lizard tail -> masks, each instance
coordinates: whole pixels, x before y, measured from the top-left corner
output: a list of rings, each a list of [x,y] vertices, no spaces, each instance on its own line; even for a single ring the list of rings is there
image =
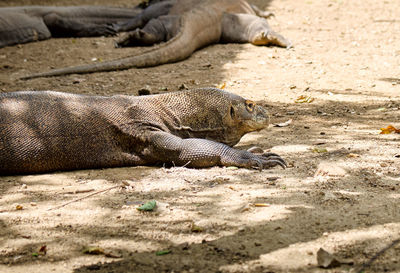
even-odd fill
[[[209,44],[218,42],[221,34],[221,29],[216,27],[216,20],[222,19],[218,13],[213,14],[213,19],[205,20],[200,16],[204,16],[204,11],[198,9],[184,15],[181,19],[181,24],[179,32],[176,36],[167,42],[155,47],[144,53],[134,56],[100,63],[62,68],[51,70],[47,72],[37,73],[19,78],[25,80],[37,78],[74,74],[84,74],[88,73],[112,71],[123,70],[131,68],[138,68],[149,67],[180,61],[187,58],[197,49],[205,46]],[[198,22],[203,22],[207,25],[198,24]]]

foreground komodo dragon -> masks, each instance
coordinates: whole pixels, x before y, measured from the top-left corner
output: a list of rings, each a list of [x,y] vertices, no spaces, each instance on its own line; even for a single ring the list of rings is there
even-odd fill
[[[197,49],[219,42],[235,42],[242,43],[249,42],[256,45],[275,45],[285,47],[291,47],[290,42],[277,33],[271,30],[265,18],[267,14],[250,5],[244,0],[170,0],[157,3],[150,6],[141,13],[129,25],[123,24],[116,25],[116,30],[127,30],[131,28],[144,25],[143,29],[133,31],[122,39],[118,41],[119,45],[140,44],[151,44],[167,40],[168,41],[152,48],[144,53],[134,56],[100,63],[56,69],[47,72],[30,75],[21,79],[30,79],[40,77],[63,75],[78,73],[87,73],[128,69],[134,67],[138,68],[155,66],[179,61],[187,58]],[[158,16],[165,13],[168,15]],[[161,11],[156,8],[160,7]]]
[[[198,89],[164,94],[138,97],[121,95],[112,97],[79,95],[49,91],[31,91],[6,93],[0,94],[0,175],[30,173],[38,173],[62,170],[162,164],[193,167],[230,166],[264,169],[279,165],[285,168],[286,164],[282,158],[273,153],[257,154],[232,148],[245,133],[260,130],[268,126],[269,116],[265,108],[241,97],[218,89]]]
[[[19,7],[10,7],[0,8],[0,48],[6,46],[48,39],[52,37],[83,37],[109,35],[116,34],[113,24],[122,24],[137,15],[141,13],[142,9],[138,7],[134,8],[123,8],[95,6],[66,6],[62,7],[48,6],[23,6]]]

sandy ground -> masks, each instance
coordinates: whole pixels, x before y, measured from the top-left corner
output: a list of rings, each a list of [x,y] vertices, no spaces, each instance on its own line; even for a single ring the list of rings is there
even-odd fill
[[[52,90],[90,94],[136,94],[143,86],[155,93],[177,90],[184,83],[188,88],[226,85],[227,90],[269,105],[273,124],[293,120],[288,127],[271,127],[267,130],[245,136],[238,146],[243,149],[256,145],[279,154],[289,162],[289,168],[259,171],[215,167],[208,169],[137,167],[79,171],[39,175],[0,177],[0,272],[142,272],[356,272],[379,251],[400,237],[400,157],[398,134],[380,135],[380,128],[390,125],[400,128],[400,22],[399,18],[400,2],[396,0],[375,1],[371,0],[297,0],[249,1],[275,13],[276,17],[269,20],[272,27],[291,40],[295,47],[289,50],[273,47],[258,47],[247,44],[214,45],[199,51],[185,61],[153,68],[20,81],[19,76],[63,66],[88,63],[136,54],[144,48],[114,49],[112,38],[55,39],[0,49],[0,91],[5,92],[20,90]],[[386,251],[363,272],[400,272],[400,244]],[[349,259],[353,264],[323,270],[317,266],[316,252],[321,247],[343,259]],[[155,212],[141,213],[135,209],[140,203],[156,199],[159,208]],[[125,186],[118,187],[59,208],[61,204],[125,182]],[[14,1],[0,1],[0,5],[49,4],[53,1]],[[82,252],[88,246],[103,248],[107,255],[87,255]],[[109,1],[63,1],[56,4],[107,4]],[[312,103],[294,103],[302,95],[313,98]],[[129,6],[135,1],[117,0],[114,5]],[[169,254],[157,256],[156,251],[169,250]],[[44,245],[47,251],[45,255],[39,251]]]

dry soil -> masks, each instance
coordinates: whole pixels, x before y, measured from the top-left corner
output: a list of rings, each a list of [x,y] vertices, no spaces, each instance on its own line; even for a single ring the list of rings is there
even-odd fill
[[[225,90],[268,104],[273,124],[293,120],[288,127],[275,127],[245,136],[237,147],[244,149],[256,145],[279,154],[289,162],[289,169],[278,168],[262,171],[214,167],[205,169],[138,167],[75,171],[49,174],[5,177],[0,177],[0,272],[356,272],[378,252],[400,237],[400,155],[398,134],[380,134],[380,128],[390,125],[400,128],[400,0],[277,0],[273,1],[251,0],[255,4],[276,14],[269,21],[271,26],[293,42],[294,48],[259,47],[248,44],[213,45],[198,51],[185,61],[152,68],[38,79],[27,81],[17,80],[20,76],[53,68],[101,61],[137,54],[146,48],[113,48],[114,37],[54,39],[0,49],[0,91],[7,92],[22,90],[55,90],[75,93],[108,95],[117,94],[137,95],[140,88],[151,89],[152,93],[175,91],[183,84],[189,88],[226,85]],[[362,272],[400,272],[400,243],[387,250]],[[107,0],[17,1],[0,1],[0,6],[32,4],[50,5],[109,4]],[[317,266],[316,252],[321,248],[353,263],[330,269],[322,269]],[[141,213],[135,209],[140,203],[155,199],[159,205],[155,212]],[[58,208],[61,204],[116,185],[124,185]],[[106,254],[90,255],[82,253],[86,247],[101,247]],[[112,5],[123,6],[134,5],[138,1],[116,0]],[[304,103],[295,103],[301,95],[310,99]],[[169,250],[169,254],[157,256],[156,251]],[[39,250],[45,246],[46,254]]]

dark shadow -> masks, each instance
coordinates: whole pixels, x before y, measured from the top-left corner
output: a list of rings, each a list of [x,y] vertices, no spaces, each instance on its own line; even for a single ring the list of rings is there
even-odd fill
[[[400,84],[400,78],[381,78],[378,80],[390,82],[396,84]]]

